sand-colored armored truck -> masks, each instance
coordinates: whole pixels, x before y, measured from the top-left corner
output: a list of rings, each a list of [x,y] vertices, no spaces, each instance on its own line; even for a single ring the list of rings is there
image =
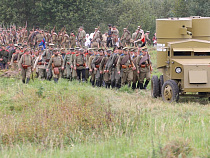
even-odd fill
[[[178,101],[179,96],[191,95],[195,95],[205,97],[210,97],[210,17],[203,17],[196,16],[192,17],[184,18],[179,18],[157,19],[156,22],[157,48],[157,68],[163,73],[158,79],[158,76],[152,76],[151,89],[151,95],[156,98],[161,96],[163,100],[167,102],[171,102]]]

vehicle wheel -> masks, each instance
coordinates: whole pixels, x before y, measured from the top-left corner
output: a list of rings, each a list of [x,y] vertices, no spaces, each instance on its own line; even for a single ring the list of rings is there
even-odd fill
[[[162,87],[162,97],[163,101],[171,103],[172,102],[178,101],[179,97],[179,88],[177,84],[174,80],[169,80],[165,82]]]
[[[163,75],[162,74],[159,78],[159,86],[160,96],[162,96],[161,89],[162,91],[162,87],[164,83]]]
[[[157,76],[155,75],[156,76],[152,76],[151,83],[151,96],[155,98],[159,97],[160,96],[159,85],[159,81]]]

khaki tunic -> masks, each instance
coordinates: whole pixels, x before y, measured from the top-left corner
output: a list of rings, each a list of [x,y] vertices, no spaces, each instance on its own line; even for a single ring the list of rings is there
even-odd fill
[[[55,55],[52,56],[49,62],[49,64],[47,68],[48,70],[52,65],[53,71],[52,69],[53,77],[56,78],[60,78],[61,76],[61,67],[63,64],[63,59],[61,55],[59,53],[57,56]],[[59,73],[57,76],[54,72],[54,68],[58,68],[59,69]]]

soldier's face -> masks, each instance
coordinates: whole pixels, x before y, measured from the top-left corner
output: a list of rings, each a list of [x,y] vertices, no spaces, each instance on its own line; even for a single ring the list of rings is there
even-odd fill
[[[143,50],[142,51],[143,55],[146,55],[147,52]]]

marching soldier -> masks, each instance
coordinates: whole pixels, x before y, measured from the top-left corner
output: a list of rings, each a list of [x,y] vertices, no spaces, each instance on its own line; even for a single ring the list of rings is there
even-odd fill
[[[33,72],[33,68],[34,62],[31,55],[30,56],[30,52],[29,49],[26,49],[23,55],[22,55],[18,64],[19,68],[19,71],[21,71],[22,81],[22,82],[27,84],[29,82],[30,78],[31,72]],[[26,78],[26,82],[25,80]]]
[[[109,29],[107,35],[107,45],[106,43],[107,47],[112,47],[113,46],[112,41],[112,25],[110,24],[108,25]]]
[[[107,55],[105,55],[105,58],[104,56],[101,62],[99,70],[100,68],[100,74],[103,74],[103,79],[105,83],[105,87],[108,88],[110,88],[111,82],[111,78],[110,71],[107,71],[108,67],[108,62],[109,64],[111,57],[110,59],[111,51],[113,50],[109,49],[107,51]]]
[[[71,80],[71,76],[72,78],[71,71],[71,50],[72,50],[73,52],[74,49],[72,47],[70,51],[70,49],[68,49],[66,55],[65,55],[62,67],[62,69],[66,69],[67,73],[67,80],[68,78],[70,82]]]
[[[126,29],[128,28],[124,28],[124,32],[121,38],[121,43],[123,47],[128,46],[130,45],[130,41],[131,37],[130,32]]]
[[[61,48],[61,43],[63,38],[63,34],[61,30],[58,34],[57,41],[58,47]]]
[[[77,47],[75,49],[75,53],[73,49],[71,49],[71,61],[70,59],[72,73],[72,79],[76,79],[77,77],[77,73],[75,69],[74,68],[74,61],[76,57],[76,54],[79,54],[79,49],[81,48]]]
[[[142,41],[144,37],[144,32],[141,28],[140,30],[140,26],[138,26],[138,30],[137,28],[136,33],[135,31],[132,35],[132,40],[133,46],[137,47],[138,46],[142,44]]]
[[[135,70],[136,69],[134,63],[133,65],[133,61],[131,59],[131,55],[128,51],[128,48],[126,47],[124,48],[123,49],[123,54],[121,54],[117,62],[117,68],[118,74],[121,74],[121,86],[124,86],[127,82],[129,87],[131,86],[131,83],[133,79],[133,70]]]
[[[95,28],[95,32],[94,33],[92,41],[91,39],[92,45],[91,43],[91,48],[99,48],[100,36],[98,28]]]
[[[150,80],[150,74],[152,71],[150,56],[148,53],[147,48],[147,47],[143,47],[142,50],[143,55],[137,57],[137,72],[139,75],[139,76],[140,89],[146,89],[148,84]],[[145,84],[144,81],[145,77],[146,79]]]
[[[53,41],[51,41],[56,47],[57,43],[57,36],[58,36],[54,29],[55,29],[55,26],[51,32],[51,38],[52,36],[51,40]]]
[[[95,57],[95,52],[96,54],[95,50],[96,52],[95,48],[89,48],[90,58],[89,56],[88,65],[91,78],[90,80],[93,87],[95,84],[95,78],[94,69],[92,67],[92,62]]]
[[[13,70],[18,70],[18,55],[20,51],[20,48],[17,47],[15,50],[15,51],[12,55],[11,61],[10,65],[11,64]]]
[[[116,46],[117,46],[118,39],[119,33],[118,28],[117,30],[116,26],[113,26],[112,31],[112,37],[113,45]]]
[[[77,40],[79,48],[80,47],[84,47],[84,46],[86,39],[86,33],[83,28],[82,25],[79,29],[78,40]]]
[[[76,38],[74,34],[74,32],[71,32],[69,39],[70,41],[70,48],[74,48],[76,45]]]
[[[62,41],[61,44],[63,48],[69,48],[69,44],[70,40],[69,42],[69,36],[65,30],[64,32],[64,36]]]
[[[47,73],[52,65],[52,70],[54,81],[56,84],[61,76],[61,70],[63,63],[63,59],[61,55],[59,53],[58,49],[54,49],[53,51],[54,55],[52,55],[51,60],[50,58],[49,64],[47,68]]]
[[[137,73],[137,69],[136,69],[134,70],[133,71],[133,79],[132,88],[133,90],[139,87],[136,86],[138,85],[136,85],[139,79],[139,74]],[[138,49],[137,48],[133,48],[129,51],[132,53],[133,53],[133,62],[136,68],[137,68],[137,61],[136,63],[138,54]]]
[[[0,63],[1,69],[6,69],[7,67],[8,60],[9,56],[9,51],[5,49],[7,48],[3,45],[2,44],[0,51]]]
[[[45,79],[46,77],[46,72],[45,61],[43,57],[43,52],[41,47],[39,47],[38,54],[39,54],[37,58],[36,59],[34,66],[34,70],[37,66],[38,70],[38,73],[39,79]]]
[[[42,55],[43,58],[45,62],[45,64],[46,70],[49,64],[49,60],[50,62],[51,57],[53,54],[54,44],[53,43],[49,43],[49,49],[45,49]],[[52,67],[49,67],[48,73],[47,71],[46,74],[46,78],[47,80],[51,80],[52,76]]]
[[[78,55],[77,53],[74,61],[74,69],[75,69],[77,73],[77,77],[80,83],[81,81],[81,74],[82,76],[82,81],[85,82],[85,64],[84,51],[83,49],[79,49],[79,53],[77,50]]]
[[[85,67],[85,80],[88,81],[89,77],[89,66],[88,63],[89,65],[89,60],[91,53],[89,53],[89,52],[86,48],[85,51],[85,62],[86,60]]]
[[[96,82],[96,86],[101,87],[102,83],[102,79],[103,79],[102,75],[104,74],[100,73],[100,68],[99,70],[100,64],[104,56],[104,50],[102,49],[100,49],[98,50],[99,54],[93,59],[92,64],[93,70],[94,68]]]

